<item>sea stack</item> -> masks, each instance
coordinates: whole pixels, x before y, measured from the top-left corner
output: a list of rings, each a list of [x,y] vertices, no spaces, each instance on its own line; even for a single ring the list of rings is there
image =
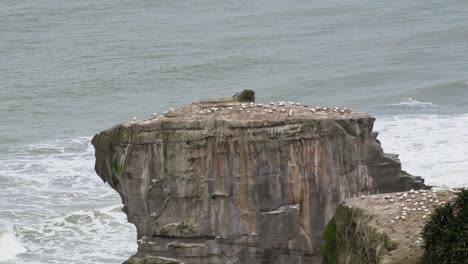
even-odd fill
[[[385,154],[376,138],[378,134],[372,131],[375,119],[367,114],[348,110],[329,111],[329,107],[305,107],[297,104],[273,103],[268,107],[259,104],[211,100],[194,103],[174,110],[171,115],[155,117],[121,124],[97,134],[92,141],[96,151],[96,173],[120,194],[128,220],[136,226],[138,241],[138,252],[125,263],[188,263],[192,264],[221,263],[240,263],[244,264],[265,263],[287,264],[292,263],[319,263],[323,228],[333,215],[340,202],[346,198],[377,193],[402,191],[423,186],[422,179],[401,175],[401,165],[396,155]]]

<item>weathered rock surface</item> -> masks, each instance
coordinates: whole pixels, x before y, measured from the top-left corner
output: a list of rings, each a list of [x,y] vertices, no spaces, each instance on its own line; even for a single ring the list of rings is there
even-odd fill
[[[96,173],[120,194],[128,220],[136,226],[138,239],[138,253],[126,263],[153,263],[151,259],[177,261],[184,263],[319,263],[323,227],[332,216],[340,202],[346,198],[366,194],[401,191],[422,185],[421,179],[401,176],[400,164],[396,156],[384,153],[372,130],[374,118],[366,114],[343,109],[305,107],[298,104],[281,103],[260,105],[207,101],[186,106],[161,116],[122,124],[97,134],[92,141],[96,151]]]
[[[399,193],[371,195],[363,197],[346,199],[338,208],[335,215],[325,229],[325,239],[323,263],[358,264],[375,264],[379,263],[394,264],[415,264],[420,262],[424,252],[422,247],[423,243],[421,235],[422,228],[432,212],[436,207],[454,198],[454,192],[421,190]]]

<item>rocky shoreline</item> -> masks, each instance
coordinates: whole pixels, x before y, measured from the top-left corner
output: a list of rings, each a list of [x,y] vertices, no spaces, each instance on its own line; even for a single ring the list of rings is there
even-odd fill
[[[92,141],[96,151],[96,173],[120,194],[128,220],[136,226],[138,239],[138,253],[125,263],[319,263],[323,229],[334,214],[340,203],[347,198],[378,193],[397,192],[424,187],[423,179],[402,174],[401,165],[396,155],[384,153],[373,129],[374,118],[367,114],[343,108],[307,106],[295,102],[259,103],[248,103],[211,100],[198,102],[145,119],[121,124],[96,135]]]

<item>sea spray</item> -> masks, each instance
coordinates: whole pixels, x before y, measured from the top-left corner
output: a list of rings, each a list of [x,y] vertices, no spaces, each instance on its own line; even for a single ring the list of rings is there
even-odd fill
[[[26,252],[26,248],[19,242],[15,234],[13,226],[9,223],[5,221],[0,220],[0,262],[2,263],[10,261],[13,261],[17,259],[17,255]]]

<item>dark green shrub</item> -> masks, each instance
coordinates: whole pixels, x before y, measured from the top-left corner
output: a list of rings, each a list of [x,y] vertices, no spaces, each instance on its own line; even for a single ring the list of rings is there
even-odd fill
[[[235,98],[241,102],[255,102],[255,92],[252,90],[244,90],[240,93],[238,93],[233,96],[233,98]]]
[[[468,263],[468,190],[463,189],[457,196],[453,203],[448,203],[435,209],[423,229],[424,247],[425,250],[423,263],[451,264],[452,263]]]

